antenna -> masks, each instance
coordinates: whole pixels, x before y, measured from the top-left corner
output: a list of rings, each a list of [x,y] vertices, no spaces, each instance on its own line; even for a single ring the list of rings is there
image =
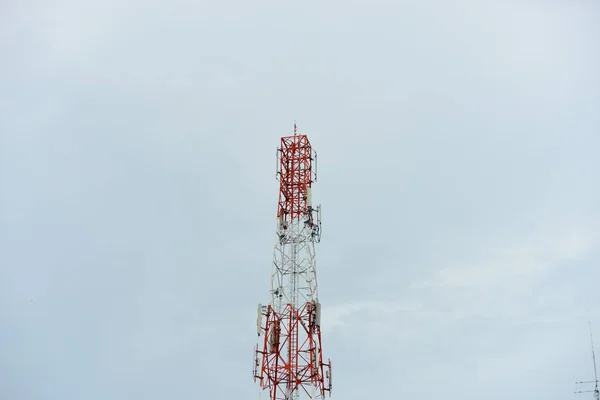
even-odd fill
[[[576,394],[587,393],[594,392],[594,400],[600,400],[600,392],[598,386],[597,368],[596,363],[595,352],[592,331],[591,320],[589,317],[589,310],[587,310],[588,314],[588,321],[590,340],[592,353],[592,357],[594,370],[594,381],[584,381],[576,382],[576,384],[580,384],[593,383],[595,384],[594,390],[577,391]]]

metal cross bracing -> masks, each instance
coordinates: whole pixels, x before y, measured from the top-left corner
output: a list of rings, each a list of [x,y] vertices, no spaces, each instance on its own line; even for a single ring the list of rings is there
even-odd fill
[[[254,379],[259,381],[261,388],[268,391],[271,400],[290,400],[305,397],[312,399],[323,399],[326,393],[331,393],[331,362],[323,362],[321,339],[321,308],[318,298],[315,250],[315,243],[320,242],[321,224],[321,207],[312,207],[311,190],[312,184],[316,179],[316,155],[306,135],[298,135],[294,124],[294,135],[281,138],[281,146],[278,150],[278,176],[280,187],[277,216],[278,220],[271,279],[271,302],[267,305],[258,305],[257,335],[264,337],[255,350]]]

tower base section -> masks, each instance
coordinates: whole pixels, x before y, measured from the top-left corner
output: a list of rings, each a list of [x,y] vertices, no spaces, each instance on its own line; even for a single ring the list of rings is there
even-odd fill
[[[324,363],[322,359],[320,325],[320,304],[315,302],[308,302],[296,309],[292,304],[287,304],[278,312],[270,305],[259,308],[259,319],[260,327],[259,332],[263,337],[261,349],[258,345],[255,352],[255,359],[254,378],[259,380],[262,388],[269,391],[271,400],[290,400],[298,398],[299,394],[304,393],[310,399],[323,399],[326,393],[331,391],[331,362]]]

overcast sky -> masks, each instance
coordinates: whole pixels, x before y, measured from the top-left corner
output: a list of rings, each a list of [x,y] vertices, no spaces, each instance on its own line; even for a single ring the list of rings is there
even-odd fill
[[[593,379],[586,311],[587,302],[600,348],[600,183],[600,3],[590,0],[254,1],[1,0],[0,4],[0,398],[8,400],[256,399],[259,393],[252,377],[252,353],[256,340],[256,304],[268,302],[276,207],[275,152],[280,136],[291,134],[294,119],[319,153],[318,178],[312,201],[323,206],[323,236],[317,252],[325,356],[333,358],[334,399],[561,400],[574,398],[575,381]]]

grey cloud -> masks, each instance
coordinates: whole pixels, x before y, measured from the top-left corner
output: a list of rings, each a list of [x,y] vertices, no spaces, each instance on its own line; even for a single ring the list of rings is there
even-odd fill
[[[396,397],[466,399],[474,398],[561,399],[573,392],[573,382],[591,374],[583,300],[588,299],[594,322],[597,318],[599,192],[597,187],[599,108],[598,6],[590,2],[390,1],[309,3],[169,2],[64,2],[8,2],[0,16],[0,199],[0,396],[9,399],[241,398],[257,394],[249,369],[255,338],[255,304],[267,301],[277,187],[274,177],[275,147],[296,119],[319,153],[319,179],[312,198],[324,206],[323,242],[317,248],[320,294],[324,307],[325,351],[334,361],[335,398]],[[464,282],[460,287],[418,286],[437,277]]]

